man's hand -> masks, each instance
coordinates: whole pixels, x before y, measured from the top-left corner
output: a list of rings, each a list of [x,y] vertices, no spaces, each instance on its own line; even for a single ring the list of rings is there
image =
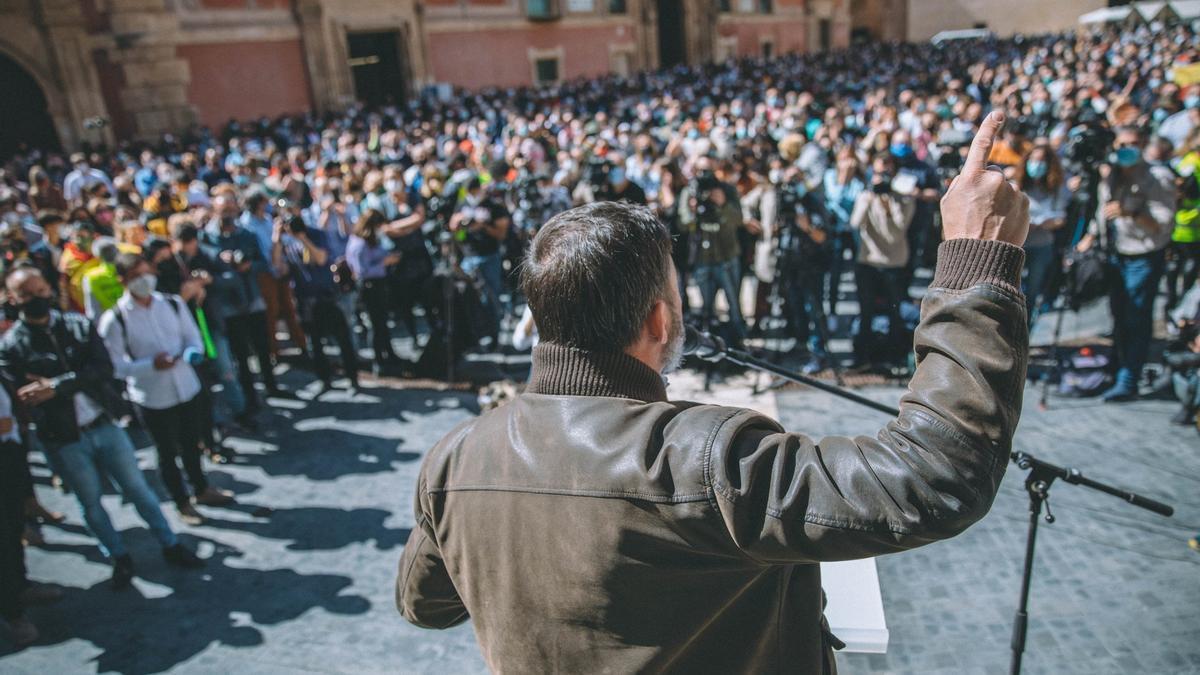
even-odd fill
[[[17,390],[18,400],[23,404],[31,406],[37,406],[48,401],[56,395],[54,382],[47,378],[30,375],[26,377],[31,382]]]
[[[176,359],[175,357],[168,354],[169,353],[162,352],[155,356],[153,364],[156,370],[166,370],[171,368],[175,365]]]
[[[1001,171],[987,168],[987,160],[996,137],[1005,120],[1004,113],[993,111],[985,119],[971,146],[960,175],[954,179],[947,193],[941,200],[944,236],[947,240],[960,238],[1001,241],[1020,246],[1024,244],[1029,228],[1029,199],[1006,179]]]

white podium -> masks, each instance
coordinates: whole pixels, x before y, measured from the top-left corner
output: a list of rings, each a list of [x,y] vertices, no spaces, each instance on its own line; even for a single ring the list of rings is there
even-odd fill
[[[886,653],[889,635],[885,619],[875,559],[869,558],[860,560],[826,563],[821,563],[822,584],[828,600],[825,613],[831,632],[847,645],[841,652]]]

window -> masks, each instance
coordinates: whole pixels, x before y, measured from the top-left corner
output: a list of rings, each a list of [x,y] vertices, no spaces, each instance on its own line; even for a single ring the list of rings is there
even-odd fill
[[[731,12],[731,0],[719,0],[718,6],[719,12],[726,13]]]
[[[831,35],[832,29],[831,20],[827,18],[824,18],[819,20],[819,45],[821,51],[829,51],[831,48]]]
[[[553,84],[559,82],[559,59],[556,55],[555,57],[544,57],[535,59],[534,68],[535,84],[541,85],[546,84]]]
[[[627,10],[626,4],[626,0],[608,0],[608,10],[609,14],[625,14]]]
[[[765,59],[770,59],[774,57],[774,42],[769,40],[764,40],[761,44],[762,57]]]
[[[527,15],[530,20],[550,20],[558,18],[558,0],[526,0]]]
[[[759,12],[763,14],[769,14],[773,13],[773,0],[758,0]]]

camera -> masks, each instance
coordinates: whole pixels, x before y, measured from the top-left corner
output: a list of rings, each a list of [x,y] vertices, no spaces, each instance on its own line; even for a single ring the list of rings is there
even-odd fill
[[[603,186],[607,184],[607,178],[611,167],[609,162],[602,158],[592,158],[586,163],[584,174],[584,180],[589,184],[593,186]]]
[[[304,235],[307,231],[307,227],[302,218],[298,216],[293,215],[286,218],[285,223],[287,230],[293,235]]]
[[[706,224],[720,224],[720,214],[718,208],[711,198],[711,193],[715,190],[725,189],[712,171],[704,171],[697,174],[695,181],[695,193],[697,202],[696,211],[696,219],[698,224],[702,226]]]
[[[1110,130],[1103,126],[1098,114],[1090,110],[1084,110],[1077,119],[1077,125],[1070,130],[1063,149],[1064,164],[1069,174],[1080,176],[1081,182],[1080,188],[1073,197],[1077,202],[1088,203],[1098,184],[1098,166],[1106,161],[1115,136]]]

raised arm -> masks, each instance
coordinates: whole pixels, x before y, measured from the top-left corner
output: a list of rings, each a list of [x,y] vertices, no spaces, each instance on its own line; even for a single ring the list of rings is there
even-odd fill
[[[922,319],[915,336],[917,369],[900,405],[900,415],[873,436],[815,438],[781,431],[775,423],[748,410],[730,417],[716,432],[709,469],[716,507],[732,539],[749,556],[766,564],[857,558],[914,547],[957,534],[988,512],[1002,478],[1020,412],[1027,355],[1027,329],[1019,280],[1028,225],[1028,201],[999,174],[983,164],[1003,118],[993,113],[984,123],[963,170],[941,203],[947,241],[941,245],[935,278],[922,304]]]

